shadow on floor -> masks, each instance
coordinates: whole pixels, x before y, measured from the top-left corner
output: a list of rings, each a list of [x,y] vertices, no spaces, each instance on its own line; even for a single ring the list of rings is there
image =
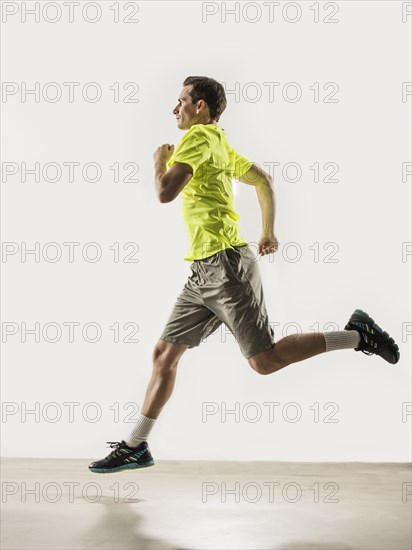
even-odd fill
[[[281,546],[274,550],[354,550],[353,548],[343,543],[329,542],[318,542],[312,541],[314,542],[294,541]]]
[[[133,502],[129,503],[114,503],[112,497],[107,497],[107,501],[104,497],[98,503],[104,507],[104,514],[98,522],[83,535],[82,542],[84,548],[104,550],[192,550],[185,547],[171,545],[167,539],[155,538],[141,534],[144,522]],[[292,541],[272,550],[354,550],[353,548],[343,543],[332,542],[300,541]],[[142,498],[135,501],[142,502]]]
[[[136,510],[136,506],[132,503],[114,503],[112,497],[106,501],[103,498],[98,502],[104,507],[105,513],[98,523],[84,533],[82,539],[83,548],[91,549],[112,550],[116,549],[129,550],[191,550],[187,548],[171,546],[169,541],[146,536],[139,533],[143,526],[143,522],[140,515]]]

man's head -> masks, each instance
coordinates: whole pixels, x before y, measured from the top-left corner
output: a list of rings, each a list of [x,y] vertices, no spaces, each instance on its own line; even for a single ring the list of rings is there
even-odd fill
[[[186,78],[176,106],[173,110],[173,113],[176,117],[179,129],[186,130],[196,124],[206,124],[217,123],[227,104],[224,88],[221,84],[212,78],[195,76],[191,76]]]

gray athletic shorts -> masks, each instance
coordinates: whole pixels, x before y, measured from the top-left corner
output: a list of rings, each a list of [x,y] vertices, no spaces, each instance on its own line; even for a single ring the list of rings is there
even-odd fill
[[[268,317],[265,305],[259,268],[249,245],[223,250],[207,258],[195,261],[190,265],[192,273],[177,299],[160,339],[172,342],[186,344],[191,348],[197,346],[223,323],[228,327],[239,344],[242,354],[247,358],[274,347],[274,333],[268,322]]]

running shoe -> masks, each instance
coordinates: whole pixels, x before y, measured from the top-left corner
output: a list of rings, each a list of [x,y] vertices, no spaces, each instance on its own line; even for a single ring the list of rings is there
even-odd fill
[[[359,347],[355,348],[355,351],[361,351],[367,355],[371,355],[375,354],[380,356],[389,363],[396,364],[399,360],[400,356],[399,349],[393,338],[390,337],[388,333],[382,330],[369,315],[360,309],[356,309],[350,318],[349,322],[345,325],[345,330],[355,330],[359,332],[361,337]]]
[[[110,454],[103,459],[94,462],[89,465],[89,470],[96,473],[107,473],[118,472],[123,470],[144,468],[152,466],[155,464],[146,441],[144,441],[136,448],[130,448],[123,439],[121,442],[107,442],[110,447],[114,449]]]

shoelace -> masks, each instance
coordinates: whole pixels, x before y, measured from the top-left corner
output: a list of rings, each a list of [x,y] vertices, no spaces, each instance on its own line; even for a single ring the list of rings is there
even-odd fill
[[[119,449],[122,445],[122,443],[120,442],[105,442],[107,443],[109,447],[114,449],[110,454],[110,456],[115,457],[117,457],[120,453],[119,454]]]
[[[367,355],[374,355],[374,353],[372,352],[370,352],[366,350],[361,349],[362,352]]]
[[[113,448],[117,447],[116,448],[120,447],[121,443],[119,442],[105,442],[110,446],[108,447]]]

